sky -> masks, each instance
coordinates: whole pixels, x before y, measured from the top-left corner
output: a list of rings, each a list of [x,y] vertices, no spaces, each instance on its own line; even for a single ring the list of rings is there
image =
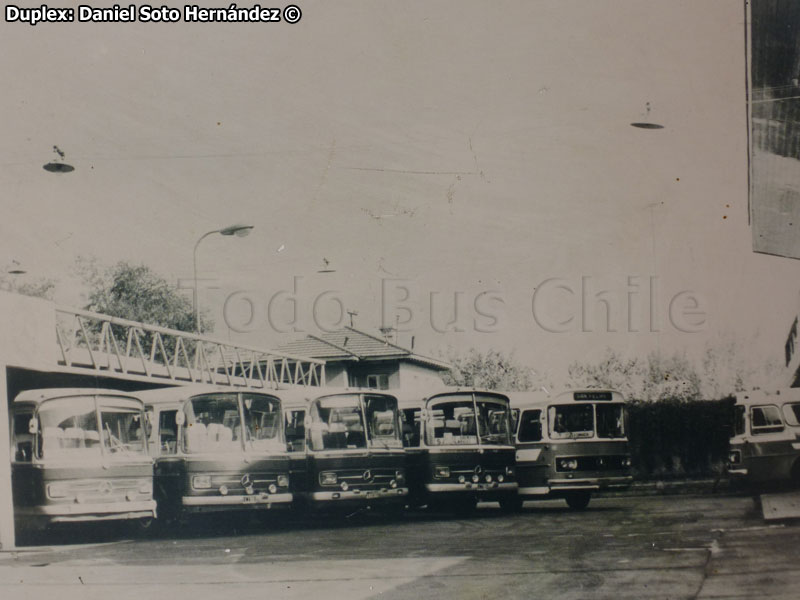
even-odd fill
[[[299,0],[303,16],[298,24],[278,23],[0,23],[0,110],[6,117],[0,142],[0,263],[21,262],[27,279],[57,278],[57,301],[75,306],[83,301],[72,269],[77,256],[95,256],[103,265],[122,260],[149,265],[191,296],[193,247],[202,234],[239,222],[255,226],[247,238],[208,236],[197,248],[200,306],[216,318],[216,336],[265,347],[350,321],[364,330],[396,324],[399,342],[429,355],[472,347],[513,351],[523,364],[558,381],[572,362],[597,362],[609,347],[632,358],[656,351],[699,357],[707,346],[737,339],[748,366],[778,360],[798,304],[798,261],[752,252],[748,207],[744,10],[741,0],[705,2],[644,0],[329,2]],[[41,167],[57,157],[56,145],[75,172],[52,174]],[[658,122],[663,130],[631,128],[634,121]],[[613,307],[607,323],[603,298]]]

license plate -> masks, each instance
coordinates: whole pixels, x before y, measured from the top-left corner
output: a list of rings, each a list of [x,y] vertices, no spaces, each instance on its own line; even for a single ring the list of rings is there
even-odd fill
[[[242,498],[242,502],[246,504],[249,503],[255,503],[260,499],[256,496],[243,496]]]
[[[379,497],[377,492],[367,492],[366,497],[367,499],[371,499]]]

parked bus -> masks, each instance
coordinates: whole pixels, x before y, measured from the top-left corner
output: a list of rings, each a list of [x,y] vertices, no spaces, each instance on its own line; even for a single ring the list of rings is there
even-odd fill
[[[389,394],[364,390],[328,389],[311,388],[297,391],[284,407],[287,441],[292,462],[293,491],[303,508],[319,509],[343,506],[349,508],[370,507],[400,510],[404,508],[408,494],[397,399]]]
[[[514,450],[508,397],[500,393],[469,390],[452,390],[431,394],[405,394],[401,402],[404,424],[404,444],[406,448],[408,478],[412,504],[452,510],[458,513],[468,513],[474,509],[478,501],[499,501],[503,506],[517,498],[517,486],[514,463]]]
[[[160,517],[177,520],[188,514],[217,511],[261,510],[291,506],[292,496],[289,487],[289,461],[283,429],[281,392],[264,392],[207,385],[194,385],[141,392],[151,426],[150,439],[155,458],[154,488]]]
[[[21,528],[40,528],[52,523],[111,520],[152,519],[156,516],[156,503],[153,498],[153,459],[148,455],[143,402],[135,396],[117,391],[92,388],[88,389],[42,389],[21,392],[13,402],[11,421],[12,488],[16,517]]]
[[[564,498],[571,509],[587,508],[593,491],[625,488],[632,482],[631,460],[628,446],[625,401],[622,394],[613,390],[581,389],[568,391],[552,396],[544,392],[516,393],[511,396],[515,425],[516,459],[519,494],[510,508],[519,509],[525,500],[553,498]]]
[[[737,394],[734,409],[734,424],[730,444],[728,473],[735,479],[749,485],[773,483],[789,483],[800,487],[800,389],[790,388],[769,393],[762,391],[741,392]]]

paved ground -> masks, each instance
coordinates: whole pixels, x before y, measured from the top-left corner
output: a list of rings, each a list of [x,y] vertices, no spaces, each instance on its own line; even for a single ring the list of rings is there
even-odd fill
[[[110,599],[178,597],[217,598],[248,594],[266,598],[365,598],[412,599],[429,598],[792,598],[800,598],[800,522],[765,524],[751,497],[731,496],[648,496],[595,499],[585,512],[570,512],[559,502],[528,504],[524,513],[508,516],[488,504],[467,520],[418,512],[397,520],[370,513],[332,520],[321,518],[300,520],[283,514],[267,522],[206,520],[155,539],[133,540],[101,529],[80,535],[69,530],[43,541],[53,545],[0,554],[0,598]]]

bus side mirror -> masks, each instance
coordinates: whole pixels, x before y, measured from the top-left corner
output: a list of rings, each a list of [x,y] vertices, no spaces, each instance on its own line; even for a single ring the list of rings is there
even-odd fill
[[[181,426],[185,425],[186,419],[185,414],[181,411],[179,410],[176,414],[175,418],[176,424],[176,425]]]

